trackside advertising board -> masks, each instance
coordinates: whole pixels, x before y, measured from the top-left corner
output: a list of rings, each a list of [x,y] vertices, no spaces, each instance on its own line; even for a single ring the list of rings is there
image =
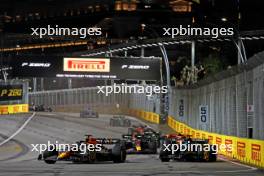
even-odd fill
[[[20,85],[0,85],[0,101],[4,101],[17,100],[21,100],[23,95],[23,86],[22,84]]]
[[[81,78],[100,79],[133,80],[160,80],[160,70],[161,58],[96,58],[74,57],[50,56],[19,56],[19,58],[13,59],[14,61],[11,65],[13,69],[12,77],[17,77],[23,78],[28,77],[52,77]]]
[[[28,104],[17,104],[13,105],[0,105],[0,115],[12,114],[21,113],[27,113],[29,109]]]

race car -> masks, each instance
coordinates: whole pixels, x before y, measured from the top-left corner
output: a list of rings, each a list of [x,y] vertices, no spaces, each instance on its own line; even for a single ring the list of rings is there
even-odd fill
[[[140,128],[136,128],[136,130],[131,134],[125,134],[122,136],[125,141],[126,150],[128,154],[156,154],[157,152],[157,147],[159,146],[158,141],[157,134],[150,130],[144,129],[147,131],[142,131],[142,129]]]
[[[52,108],[48,106],[48,107],[43,106],[45,105],[31,105],[29,108],[30,111],[41,112],[52,112]]]
[[[135,133],[139,134],[143,134],[145,129],[147,126],[139,125],[133,125],[132,127],[128,128],[128,135],[133,135]]]
[[[143,134],[147,131],[150,132],[157,134],[160,134],[158,133],[153,129],[145,125],[140,124],[138,125],[133,125],[132,127],[128,128],[128,134],[131,135],[134,133]]]
[[[110,120],[110,126],[117,127],[130,127],[131,125],[131,121],[130,119],[126,119],[125,116],[120,115],[118,116],[113,116]]]
[[[156,131],[153,129],[145,125],[134,125],[133,127],[129,128],[128,129],[128,135],[139,134],[143,135],[147,135],[147,134],[151,136],[156,139],[156,140],[158,144],[159,147],[159,143],[161,142],[159,142],[161,135],[161,133]]]
[[[74,163],[92,163],[102,161],[112,161],[115,163],[121,163],[125,162],[126,158],[126,151],[125,146],[123,141],[119,139],[107,138],[95,138],[88,134],[85,140],[86,141],[78,141],[75,145],[80,147],[72,147],[68,149],[64,149],[64,151],[60,151],[59,149],[47,150],[40,154],[38,158],[40,160],[44,160],[45,163],[50,164],[54,164],[58,161],[71,161]],[[91,149],[91,145],[95,146],[92,151]],[[84,151],[80,149],[82,149],[87,149]],[[82,146],[88,146],[85,148]]]
[[[187,138],[181,135],[176,134],[174,135],[169,135],[169,136],[162,139],[160,153],[159,152],[159,157],[162,162],[169,162],[170,160],[187,161],[208,161],[212,162],[217,160],[216,147],[216,146],[208,144],[208,140],[195,139]]]
[[[83,109],[85,110],[80,111],[80,117],[83,118],[99,118],[99,116],[98,112],[93,111],[92,109],[88,107],[89,108]]]
[[[174,133],[176,134],[167,134],[160,137],[161,144],[162,143],[166,142],[166,140],[169,141],[177,141],[178,143],[185,140],[186,138],[186,137],[180,134],[178,134]]]

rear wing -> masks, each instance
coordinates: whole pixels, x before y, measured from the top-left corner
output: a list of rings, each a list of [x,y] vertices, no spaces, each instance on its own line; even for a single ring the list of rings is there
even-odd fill
[[[96,138],[96,142],[100,144],[108,144],[108,145],[120,143],[121,141],[121,139],[115,138]]]
[[[122,138],[127,139],[132,139],[132,135],[127,134],[123,134],[122,137]],[[136,138],[140,138],[144,137],[144,135],[138,134],[133,136]]]
[[[132,137],[133,136],[128,134],[124,134],[123,133],[122,138],[127,139],[131,139]]]
[[[191,143],[204,144],[208,144],[209,142],[209,140],[207,139],[202,139],[192,138],[189,138],[185,139],[185,141],[189,141]]]

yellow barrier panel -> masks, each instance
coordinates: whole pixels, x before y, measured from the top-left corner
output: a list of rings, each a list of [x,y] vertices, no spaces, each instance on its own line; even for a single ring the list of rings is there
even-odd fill
[[[210,144],[216,144],[220,146],[221,144],[222,148],[219,148],[219,149],[218,153],[228,157],[236,159],[244,163],[252,165],[259,167],[264,168],[264,141],[262,140],[258,140],[243,138],[232,136],[223,135],[194,129],[182,123],[175,120],[170,116],[168,119],[168,126],[170,127],[177,132],[182,134],[189,135],[192,137],[197,138],[204,139],[208,139]]]
[[[147,112],[142,110],[131,109],[128,111],[129,115],[139,118],[140,118],[153,123],[159,124],[159,115],[155,113],[151,112]]]
[[[213,133],[201,130],[197,130],[192,128],[185,124],[177,121],[170,115],[167,122],[168,126],[177,132],[182,134],[191,136],[192,138],[207,139],[210,144],[216,144],[220,147],[218,153],[228,157],[236,159],[244,163],[252,165],[259,167],[264,168],[264,140],[257,140],[224,135]],[[130,115],[138,117],[150,122],[154,123],[159,124],[159,115],[155,113],[151,112],[147,112],[139,110],[130,110]]]
[[[13,105],[0,105],[0,113],[1,115],[6,114],[13,114],[20,113],[24,113],[28,112],[28,104],[17,104]]]

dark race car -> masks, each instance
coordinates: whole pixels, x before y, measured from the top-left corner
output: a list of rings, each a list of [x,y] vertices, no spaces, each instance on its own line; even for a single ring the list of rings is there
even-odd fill
[[[210,145],[207,140],[195,139],[187,138],[183,136],[179,135],[171,135],[168,137],[164,137],[161,141],[161,147],[159,155],[159,157],[162,162],[167,162],[171,160],[186,161],[210,161],[212,162],[217,160],[216,147],[215,145]],[[185,145],[187,148],[183,147],[184,151],[180,149],[181,145]],[[173,150],[176,149],[176,146],[178,146],[177,150]]]
[[[49,107],[45,107],[44,105],[33,105],[29,107],[30,112],[31,111],[40,112],[52,112],[53,111],[51,107],[47,106]]]
[[[126,116],[120,115],[116,115],[114,116],[110,119],[110,123],[109,121],[110,126],[117,127],[130,127],[131,125],[131,120],[126,118],[124,117]]]
[[[127,134],[123,135],[123,139],[125,140],[125,143],[128,155],[129,154],[156,154],[157,152],[157,148],[159,145],[159,139],[156,132],[152,129],[148,128],[142,128],[136,127],[132,133],[133,134]]]
[[[83,118],[99,118],[99,116],[98,112],[96,112],[90,108],[89,107],[81,111],[80,112],[80,117]]]
[[[147,132],[155,134],[158,136],[160,136],[160,133],[155,131],[155,130],[149,127],[150,126],[142,125],[133,125],[132,127],[128,128],[128,134],[131,135],[134,133],[143,134]]]
[[[126,151],[125,146],[123,141],[119,139],[105,138],[95,138],[90,135],[87,135],[87,137],[85,141],[80,141],[76,142],[77,146],[84,145],[89,146],[86,151],[81,151],[79,147],[77,150],[72,147],[63,151],[61,151],[57,149],[51,150],[47,150],[40,154],[38,158],[39,160],[43,160],[48,164],[54,164],[58,161],[71,161],[74,163],[92,163],[102,161],[112,161],[115,163],[121,163],[125,162],[126,158]],[[98,147],[97,147],[93,150],[92,151],[90,145],[100,145],[100,151]]]

